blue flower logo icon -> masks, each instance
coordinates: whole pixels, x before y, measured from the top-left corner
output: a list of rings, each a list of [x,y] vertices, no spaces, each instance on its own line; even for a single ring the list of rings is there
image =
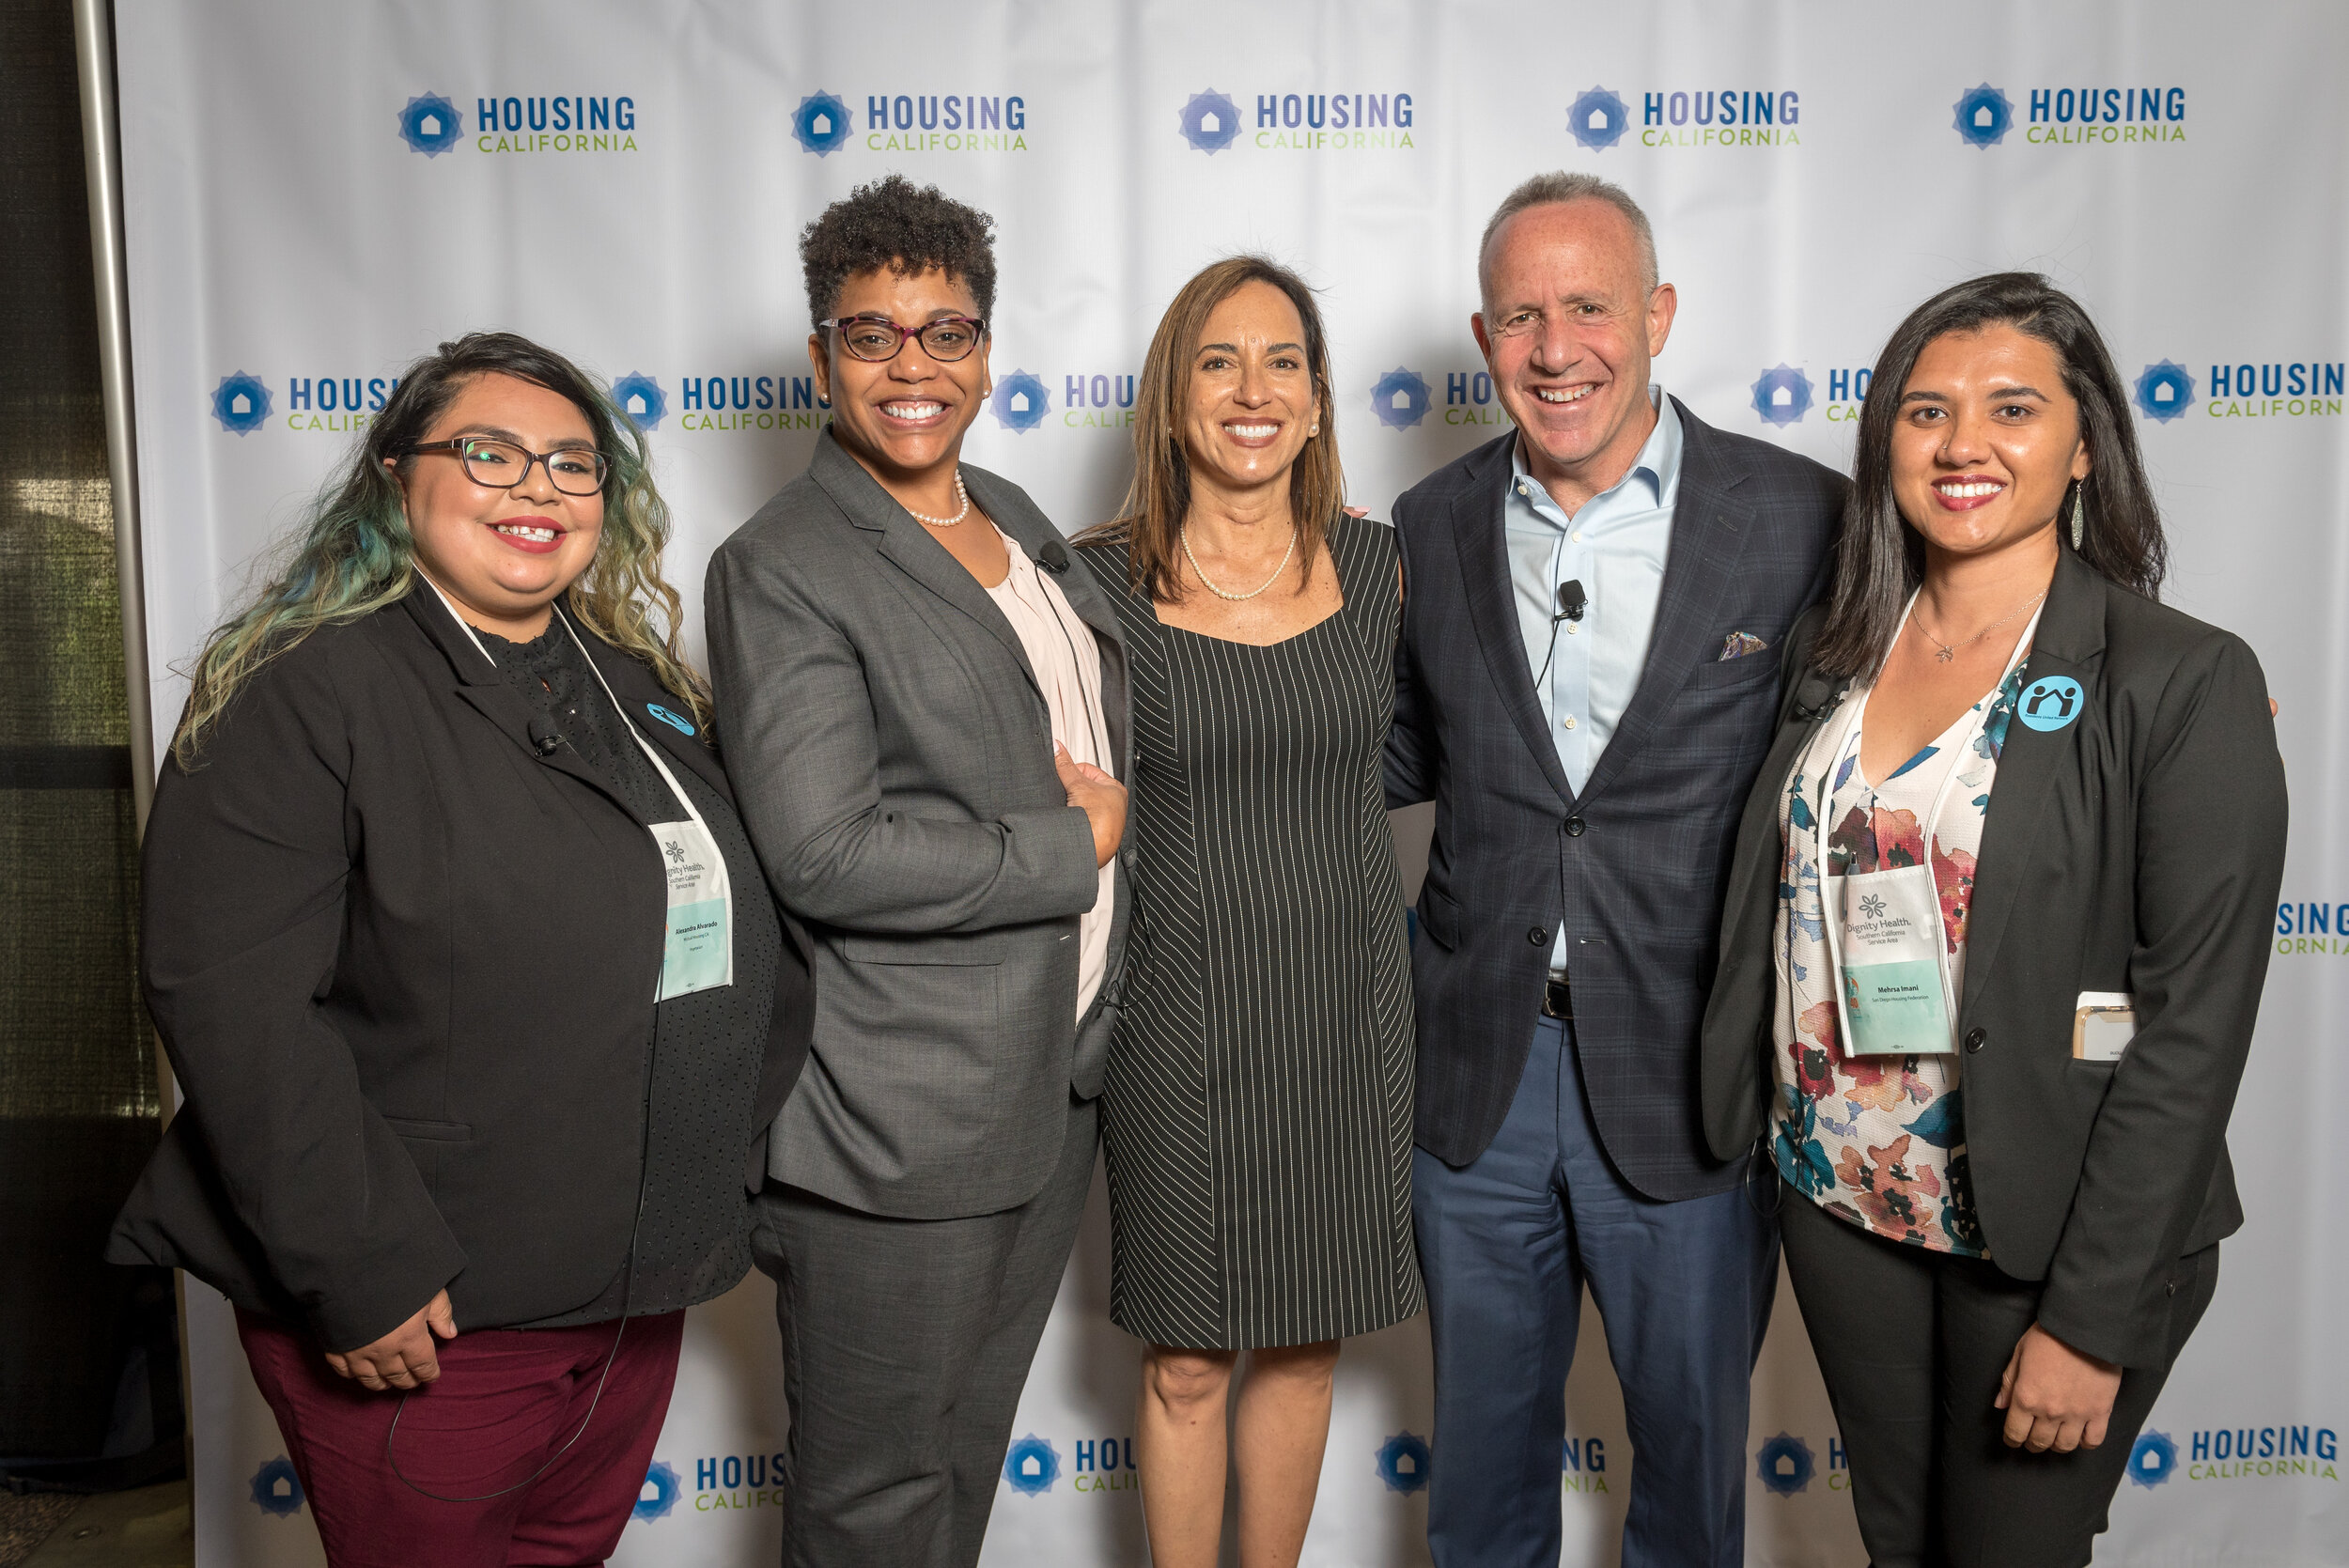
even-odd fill
[[[1763,372],[1752,387],[1752,406],[1766,423],[1781,427],[1799,422],[1813,403],[1813,385],[1801,371],[1781,364]]]
[[[1432,391],[1423,376],[1407,368],[1399,367],[1380,377],[1374,384],[1371,394],[1374,412],[1383,426],[1392,428],[1415,427],[1424,417],[1432,405]]]
[[[1061,1460],[1053,1445],[1032,1434],[1014,1442],[1007,1452],[1003,1468],[1003,1478],[1014,1491],[1023,1496],[1034,1497],[1049,1491],[1061,1473]]]
[[[632,371],[611,383],[612,398],[640,431],[656,430],[666,413],[666,396],[656,379]]]
[[[844,101],[836,95],[820,91],[803,98],[792,116],[792,133],[805,150],[824,157],[844,147],[852,129],[851,114]]]
[[[632,1519],[641,1522],[655,1521],[668,1516],[677,1504],[681,1489],[680,1480],[676,1470],[666,1463],[656,1460],[650,1466],[632,1510]]]
[[[1182,134],[1193,148],[1211,154],[1225,149],[1237,137],[1241,128],[1239,113],[1232,99],[1210,88],[1205,92],[1192,95],[1180,114],[1179,124]]]
[[[1392,1492],[1407,1494],[1420,1492],[1428,1484],[1432,1455],[1426,1440],[1406,1430],[1389,1436],[1377,1451],[1376,1463],[1380,1481]]]
[[[461,115],[449,100],[436,93],[412,97],[397,116],[399,135],[412,149],[433,158],[454,147],[461,133]]]
[[[252,1478],[250,1484],[251,1501],[263,1512],[275,1517],[288,1517],[300,1512],[303,1504],[304,1495],[299,1477],[289,1459],[282,1454],[262,1464]]]
[[[2134,1484],[2149,1488],[2156,1486],[2170,1479],[2177,1464],[2177,1450],[2174,1441],[2165,1433],[2148,1431],[2140,1435],[2132,1449],[2126,1467],[2127,1479]]]
[[[1954,105],[1954,128],[1962,139],[1970,146],[1986,148],[2000,142],[2014,124],[2013,106],[2002,91],[1985,83],[1963,93]]]
[[[1602,150],[1614,147],[1627,130],[1628,109],[1623,99],[1611,90],[1595,86],[1575,98],[1568,111],[1569,130],[1579,146],[1588,149]]]
[[[1779,1496],[1791,1496],[1804,1491],[1815,1474],[1815,1456],[1804,1440],[1782,1432],[1763,1442],[1757,1453],[1757,1474],[1765,1488]]]
[[[1023,432],[1039,427],[1049,411],[1050,394],[1041,379],[1023,370],[1016,370],[1000,381],[989,402],[990,411],[1005,428]]]
[[[211,396],[211,412],[226,430],[241,436],[260,429],[272,411],[272,395],[266,385],[257,377],[240,370],[222,379]]]
[[[2166,359],[2147,366],[2134,383],[2133,397],[2140,412],[2156,422],[2167,423],[2186,414],[2194,395],[2194,380],[2183,365]]]

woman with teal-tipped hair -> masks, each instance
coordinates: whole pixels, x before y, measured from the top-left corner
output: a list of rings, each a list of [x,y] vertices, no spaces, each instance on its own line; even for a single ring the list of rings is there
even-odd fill
[[[750,1267],[748,1195],[764,1172],[766,1131],[806,1051],[811,1010],[803,934],[770,901],[709,733],[709,691],[680,651],[678,598],[660,573],[669,525],[638,433],[603,389],[563,357],[510,334],[464,336],[412,365],[266,587],[209,639],[157,792],[144,855],[143,986],[185,1100],[115,1229],[113,1260],[180,1265],[230,1297],[253,1375],[276,1417],[332,1565],[603,1561],[638,1500],[675,1377],[684,1308],[729,1290]]]

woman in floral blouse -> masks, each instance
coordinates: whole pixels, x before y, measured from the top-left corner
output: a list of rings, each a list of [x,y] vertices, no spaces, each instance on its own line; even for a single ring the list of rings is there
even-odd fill
[[[1707,1140],[1723,1159],[1755,1147],[1777,1168],[1788,1266],[1847,1447],[1860,1533],[1877,1568],[1947,1562],[2070,1568],[2086,1563],[2142,1421],[2217,1286],[2217,1242],[2242,1224],[2224,1133],[2252,1033],[2284,850],[2285,786],[2260,664],[2241,639],[2157,605],[2165,548],[2120,380],[2091,320],[2042,277],[2010,272],[1959,285],[1912,312],[1880,356],[1864,412],[1833,596],[1788,635],[1780,734],[1742,822],[1703,1043]]]

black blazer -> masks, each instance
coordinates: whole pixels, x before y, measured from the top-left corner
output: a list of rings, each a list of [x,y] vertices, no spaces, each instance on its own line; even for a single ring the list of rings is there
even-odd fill
[[[1525,1068],[1555,929],[1566,930],[1579,1059],[1598,1130],[1618,1172],[1646,1196],[1672,1201],[1726,1189],[1743,1172],[1706,1150],[1697,1108],[1698,1029],[1714,962],[1718,913],[1736,815],[1769,743],[1781,643],[1798,613],[1818,596],[1845,488],[1842,478],[1807,458],[1706,426],[1675,400],[1684,433],[1681,477],[1655,630],[1638,689],[1579,797],[1570,789],[1539,706],[1515,606],[1502,523],[1513,433],[1438,471],[1398,501],[1394,516],[1408,581],[1386,782],[1392,806],[1434,799],[1438,814],[1413,955],[1418,1032],[1416,1141],[1454,1166],[1475,1159],[1498,1132]],[[1765,650],[1725,661],[1717,657],[1735,631],[1765,639]]]
[[[306,1324],[330,1349],[371,1343],[447,1287],[460,1327],[486,1327],[554,1316],[594,1298],[626,1257],[641,1167],[646,1040],[662,953],[666,881],[652,836],[568,746],[542,757],[529,740],[527,705],[481,658],[428,586],[404,599],[346,625],[321,629],[252,677],[205,739],[196,768],[163,768],[144,845],[143,990],[186,1098],[117,1224],[110,1259],[183,1266],[239,1302]],[[787,919],[755,1126],[770,1122],[805,1056],[811,1014],[804,936]],[[644,664],[582,632],[624,711],[673,701]],[[661,722],[640,725],[677,765],[726,790],[717,753]],[[765,893],[747,866],[734,874],[737,899]],[[763,1168],[763,1139],[745,1154],[750,1180]]]
[[[2066,674],[2084,689],[2081,716],[2057,731],[2008,727],[1979,848],[1959,1017],[1966,1137],[1976,1206],[1993,1262],[2012,1278],[2046,1281],[2037,1321],[2074,1348],[2124,1366],[2161,1366],[2170,1355],[2168,1297],[2191,1271],[2180,1263],[2242,1224],[2224,1134],[2258,1014],[2285,852],[2287,793],[2260,663],[2241,639],[2113,585],[2067,551],[2061,555],[2026,667],[2027,679]],[[1772,947],[1782,856],[1778,804],[1791,768],[1847,685],[1819,674],[1805,656],[1824,613],[1814,612],[1796,629],[1777,737],[1746,807],[1724,916],[1720,963],[1704,1023],[1704,1098],[1708,1141],[1723,1158],[1748,1149],[1765,1133],[1776,977]],[[2132,993],[2138,1031],[2118,1064],[2074,1060],[2070,1047],[2078,995],[2090,991]]]

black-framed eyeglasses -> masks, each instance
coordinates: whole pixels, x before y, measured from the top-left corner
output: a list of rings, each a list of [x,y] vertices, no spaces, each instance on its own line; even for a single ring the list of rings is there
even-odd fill
[[[593,448],[563,448],[537,455],[516,443],[487,437],[459,437],[447,441],[412,444],[404,450],[409,455],[448,451],[459,457],[470,480],[487,488],[513,489],[525,481],[533,464],[542,465],[556,491],[572,496],[589,496],[600,492],[609,467],[605,456]]]
[[[928,357],[942,363],[954,363],[968,357],[987,332],[985,320],[964,317],[941,317],[913,327],[903,326],[884,316],[860,315],[817,322],[819,329],[833,330],[842,348],[854,358],[870,363],[883,363],[896,358],[908,339],[918,339]]]

